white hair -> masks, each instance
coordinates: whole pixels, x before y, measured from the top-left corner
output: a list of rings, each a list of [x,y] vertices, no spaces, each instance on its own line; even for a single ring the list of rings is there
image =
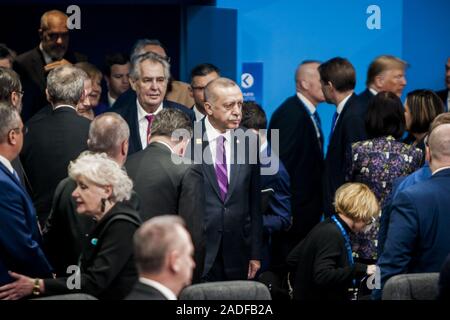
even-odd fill
[[[82,177],[100,186],[106,186],[108,185],[112,187],[112,191],[111,200],[118,202],[130,199],[133,186],[132,182],[125,171],[116,162],[112,160],[104,153],[93,153],[86,151],[81,154],[76,160],[71,162],[69,166],[69,176],[76,181],[78,178]]]

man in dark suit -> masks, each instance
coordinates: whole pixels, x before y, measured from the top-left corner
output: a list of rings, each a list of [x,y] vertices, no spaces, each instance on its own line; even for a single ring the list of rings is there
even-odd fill
[[[210,82],[205,89],[205,109],[208,116],[200,123],[195,123],[194,136],[191,142],[191,158],[197,163],[201,163],[202,167],[204,186],[204,211],[203,230],[205,237],[205,259],[195,263],[203,265],[202,281],[216,281],[233,280],[253,278],[260,267],[260,263],[262,247],[262,218],[260,208],[260,168],[258,158],[259,152],[257,138],[255,134],[249,130],[238,129],[242,115],[243,96],[239,87],[231,80],[224,78],[219,78]]]
[[[292,198],[292,212],[293,224],[288,233],[285,255],[305,237],[309,232],[320,220],[323,213],[322,195],[323,153],[323,147],[324,139],[319,116],[316,109],[318,104],[325,100],[321,89],[320,76],[318,70],[320,63],[315,61],[305,61],[298,66],[295,76],[296,88],[296,95],[287,98],[274,113],[269,124],[269,133],[273,130],[278,130],[279,141],[272,140],[273,145],[279,144],[278,151],[280,159],[285,166],[290,177]],[[268,135],[270,139],[275,137],[273,133]]]
[[[441,124],[433,129],[428,137],[427,156],[432,173],[432,177],[416,184],[400,192],[393,201],[389,227],[383,252],[378,262],[381,273],[381,286],[383,287],[388,279],[398,274],[411,273],[439,272],[450,250],[450,234],[447,229],[450,224],[450,216],[447,211],[450,206],[450,150],[450,124]]]
[[[450,59],[449,57],[445,66],[446,75],[445,76],[446,89],[439,91],[436,92],[443,102],[445,106],[445,110],[447,111],[449,110],[450,102]]]
[[[54,68],[64,64],[73,63],[86,60],[86,56],[68,51],[69,39],[69,31],[67,25],[67,15],[60,11],[56,10],[51,10],[43,14],[41,18],[39,32],[41,41],[39,46],[18,56],[15,60],[14,64],[14,68],[20,75],[24,90],[27,94],[24,98],[24,105],[22,113],[25,122],[38,111],[47,104],[45,92],[47,73]]]
[[[68,176],[58,184],[53,198],[51,211],[45,226],[43,233],[44,250],[52,265],[57,276],[67,276],[67,267],[71,265],[77,265],[86,237],[93,229],[95,222],[91,217],[85,215],[81,215],[76,212],[76,203],[72,195],[77,186],[76,182]],[[121,116],[115,113],[109,112],[98,116],[90,123],[89,136],[87,143],[89,150],[96,153],[105,153],[122,167],[125,162],[127,155],[129,132],[128,126]],[[131,199],[123,202],[138,212],[139,206],[138,197],[133,192]]]
[[[19,76],[14,70],[2,67],[0,67],[0,102],[4,102],[11,105],[13,107],[20,113],[22,109],[22,99],[24,92],[22,89],[22,87]],[[22,184],[27,190],[29,192],[31,191],[31,187],[23,168],[20,157],[16,157],[11,163],[14,169],[17,173]]]
[[[152,52],[148,52],[133,59],[131,68],[130,77],[131,85],[136,97],[134,100],[132,95],[128,95],[126,99],[118,100],[111,111],[119,113],[127,122],[130,128],[130,136],[129,153],[130,155],[145,148],[148,143],[148,139],[154,116],[160,112],[163,108],[176,108],[186,113],[193,122],[194,116],[192,111],[185,107],[176,103],[170,101],[164,100],[170,75],[170,64],[160,56]],[[123,95],[127,95],[126,91]]]
[[[32,277],[51,277],[51,268],[41,248],[41,237],[33,204],[28,194],[19,181],[16,173],[10,162],[17,157],[23,145],[24,126],[17,111],[12,106],[0,101],[0,218],[0,286],[13,281],[8,271],[13,270]]]
[[[140,214],[143,221],[147,220],[157,215],[180,213],[186,211],[186,215],[195,214],[198,209],[194,202],[195,195],[200,193],[201,183],[188,179],[193,166],[182,159],[192,132],[192,121],[181,111],[169,108],[163,110],[156,115],[152,125],[150,143],[145,150],[131,155],[126,163],[127,172],[134,183],[134,189],[141,198]],[[173,138],[177,131],[183,131],[187,134],[178,140]]]
[[[343,58],[337,57],[319,65],[319,71],[321,79],[322,91],[327,102],[336,105],[336,111],[333,117],[332,129],[325,162],[324,179],[324,210],[326,216],[330,216],[335,213],[332,204],[336,190],[345,182],[346,168],[347,162],[346,158],[350,151],[351,143],[366,139],[365,120],[366,107],[360,104],[358,97],[354,92],[356,81],[355,69],[349,61]]]
[[[206,116],[206,112],[204,108],[204,90],[207,84],[211,81],[220,77],[220,70],[215,66],[211,64],[207,63],[203,63],[196,66],[192,69],[191,74],[191,83],[189,89],[191,97],[195,100],[195,104],[191,107],[195,114],[195,121],[198,122],[202,120]]]
[[[139,281],[125,300],[176,300],[179,293],[183,288],[191,283],[192,271],[196,264],[192,258],[194,251],[194,247],[190,236],[185,227],[184,221],[180,217],[172,215],[165,215],[152,218],[143,224],[136,232],[134,238],[135,259],[139,275]]]
[[[84,94],[84,82],[87,78],[86,73],[77,67],[70,65],[65,65],[54,69],[49,73],[46,92],[53,108],[52,113],[35,121],[29,125],[29,131],[25,138],[24,147],[21,154],[22,163],[30,181],[33,192],[33,199],[39,220],[43,227],[50,211],[53,194],[59,182],[67,176],[67,167],[70,161],[75,159],[83,150],[87,149],[86,140],[87,142],[90,121],[76,113],[75,107]]]
[[[394,56],[388,55],[382,55],[373,60],[369,66],[367,73],[366,86],[368,87],[359,96],[361,104],[367,107],[371,98],[381,91],[389,91],[395,94],[400,98],[406,85],[405,71],[407,66],[406,62]]]

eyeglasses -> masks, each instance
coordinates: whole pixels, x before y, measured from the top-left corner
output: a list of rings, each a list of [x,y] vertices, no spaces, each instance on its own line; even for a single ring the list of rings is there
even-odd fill
[[[17,131],[15,132],[19,132],[21,131],[24,136],[28,131],[28,128],[25,126],[24,126],[21,128],[19,127],[11,129],[12,130]]]

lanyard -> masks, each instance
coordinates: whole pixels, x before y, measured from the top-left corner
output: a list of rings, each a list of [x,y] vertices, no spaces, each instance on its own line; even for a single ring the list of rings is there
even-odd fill
[[[339,229],[345,240],[345,245],[347,252],[349,262],[352,267],[354,264],[353,256],[352,251],[351,245],[350,243],[350,239],[348,234],[340,222],[336,217],[334,214],[332,217],[331,217],[333,221]]]

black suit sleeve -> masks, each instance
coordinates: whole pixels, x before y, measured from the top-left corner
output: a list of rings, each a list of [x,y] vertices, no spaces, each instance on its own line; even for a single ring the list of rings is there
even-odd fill
[[[262,254],[263,227],[263,221],[261,213],[260,173],[260,167],[259,163],[251,165],[252,169],[251,186],[249,191],[250,193],[250,201],[251,209],[250,207],[251,221],[251,260],[261,260]]]
[[[91,266],[81,274],[81,288],[78,290],[70,290],[67,286],[67,282],[68,278],[49,279],[45,280],[45,294],[55,294],[69,292],[74,293],[78,291],[96,296],[102,294],[105,289],[109,287],[123,268],[130,258],[132,251],[129,249],[133,247],[132,239],[137,227],[133,224],[127,221],[117,220],[110,225],[104,237],[98,252]]]

